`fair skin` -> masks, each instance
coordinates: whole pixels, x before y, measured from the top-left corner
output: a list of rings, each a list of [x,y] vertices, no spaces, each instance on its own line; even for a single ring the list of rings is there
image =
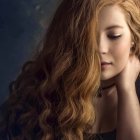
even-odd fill
[[[99,18],[99,32],[100,36],[99,45],[99,51],[101,59],[101,62],[108,62],[110,65],[101,65],[101,86],[106,87],[112,84],[116,84],[114,86],[108,89],[103,90],[103,97],[95,99],[94,104],[95,104],[96,118],[97,118],[95,124],[93,128],[93,133],[101,133],[109,131],[116,129],[117,131],[117,140],[139,140],[140,136],[140,121],[140,108],[139,103],[136,92],[135,83],[137,78],[140,71],[140,63],[138,59],[135,55],[131,53],[131,47],[133,47],[133,41],[131,37],[131,32],[127,24],[125,16],[123,12],[119,6],[116,5],[112,6],[108,6],[103,8],[100,13]]]

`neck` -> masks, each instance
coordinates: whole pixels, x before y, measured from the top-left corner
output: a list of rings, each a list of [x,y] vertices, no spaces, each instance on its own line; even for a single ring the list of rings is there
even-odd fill
[[[109,89],[115,86],[115,83],[112,83],[112,84],[105,86],[101,86],[101,89],[104,90]]]
[[[99,92],[98,97],[102,97],[104,94],[104,96],[108,96],[111,95],[112,91],[113,93],[115,88],[115,83],[110,81],[105,81],[107,82],[102,82],[100,88],[99,87]]]
[[[104,88],[102,89],[106,88],[111,87],[109,86],[115,85],[115,81],[114,83],[115,80],[113,76],[112,78],[105,80],[101,80],[101,88]]]

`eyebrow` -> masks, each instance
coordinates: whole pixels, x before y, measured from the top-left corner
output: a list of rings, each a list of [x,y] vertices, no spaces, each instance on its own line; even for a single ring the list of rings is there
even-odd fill
[[[113,25],[108,27],[104,30],[109,30],[115,28],[124,28],[122,26],[118,25]]]

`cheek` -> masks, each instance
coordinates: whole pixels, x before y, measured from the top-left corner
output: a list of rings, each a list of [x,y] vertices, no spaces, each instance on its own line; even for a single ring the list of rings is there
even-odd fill
[[[129,44],[121,44],[123,45],[116,46],[113,53],[115,65],[120,69],[123,69],[127,63],[128,59],[129,59],[130,49]]]

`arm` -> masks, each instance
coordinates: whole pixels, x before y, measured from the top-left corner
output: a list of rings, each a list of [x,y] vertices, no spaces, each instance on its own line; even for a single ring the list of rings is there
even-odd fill
[[[135,86],[135,82],[137,78],[138,74],[140,70],[140,64],[139,60],[135,57],[132,57],[129,61],[127,65],[117,78],[116,78],[118,98],[118,103],[117,122],[117,140],[139,140],[140,138],[140,107],[138,98],[136,92]]]
[[[129,90],[119,91],[120,95],[118,99],[118,114],[117,119],[118,117],[117,130],[117,140],[139,140],[140,138],[140,108],[138,99],[136,94],[135,87],[134,89],[127,91]]]

